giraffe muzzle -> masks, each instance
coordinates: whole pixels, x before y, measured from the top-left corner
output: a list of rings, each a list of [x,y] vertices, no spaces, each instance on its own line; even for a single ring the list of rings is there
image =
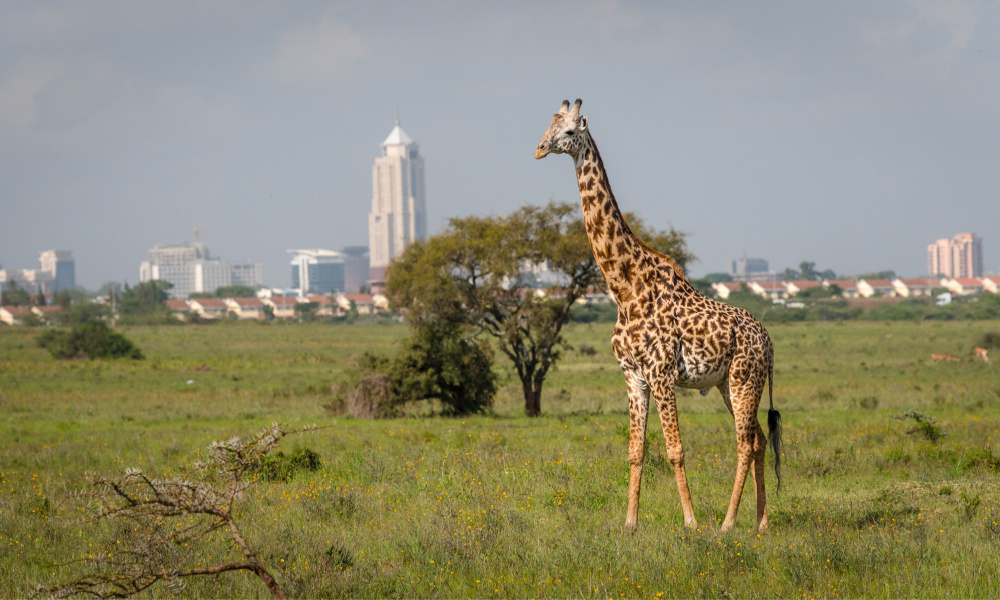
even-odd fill
[[[549,154],[549,150],[544,143],[538,146],[536,150],[535,157],[537,159],[543,158]]]

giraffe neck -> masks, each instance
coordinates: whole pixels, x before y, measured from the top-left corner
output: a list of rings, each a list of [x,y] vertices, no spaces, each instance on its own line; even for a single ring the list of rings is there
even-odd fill
[[[633,233],[625,221],[614,197],[602,160],[592,137],[587,131],[586,140],[575,160],[585,224],[595,258],[609,288],[619,302],[626,302],[632,297],[635,284],[635,278],[643,253],[650,251]]]

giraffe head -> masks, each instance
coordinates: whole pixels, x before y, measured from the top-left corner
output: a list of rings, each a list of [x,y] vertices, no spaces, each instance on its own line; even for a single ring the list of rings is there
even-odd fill
[[[535,157],[541,159],[550,153],[569,154],[578,162],[581,154],[581,150],[585,148],[585,139],[588,123],[587,117],[579,114],[582,101],[578,98],[571,108],[568,100],[564,100],[558,112],[554,115],[551,123],[537,147]]]

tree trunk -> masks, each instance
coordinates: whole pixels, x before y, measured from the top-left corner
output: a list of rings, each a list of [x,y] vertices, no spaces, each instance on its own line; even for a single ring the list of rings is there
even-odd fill
[[[525,409],[527,416],[534,417],[540,416],[541,412],[540,406],[541,390],[541,385],[533,386],[531,379],[526,379],[522,381],[522,387],[525,400]]]

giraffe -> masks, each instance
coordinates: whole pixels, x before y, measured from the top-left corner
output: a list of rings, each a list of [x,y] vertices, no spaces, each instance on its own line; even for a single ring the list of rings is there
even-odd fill
[[[579,114],[582,101],[578,99],[572,107],[565,100],[538,145],[535,156],[538,160],[551,153],[571,155],[576,169],[586,229],[596,261],[618,305],[618,317],[612,338],[612,349],[625,376],[629,399],[630,430],[628,451],[630,471],[625,529],[632,532],[637,528],[638,507],[645,448],[644,443],[650,394],[654,397],[666,443],[667,454],[673,468],[687,528],[697,526],[687,479],[676,404],[675,387],[699,390],[704,397],[716,386],[735,421],[737,447],[737,467],[733,491],[721,532],[729,531],[735,522],[745,481],[752,467],[756,499],[758,531],[764,531],[768,524],[765,487],[765,454],[768,440],[756,416],[766,379],[771,406],[768,412],[770,442],[775,458],[774,470],[780,490],[781,425],[779,412],[774,409],[772,392],[773,346],[765,328],[745,310],[707,298],[693,288],[674,259],[651,249],[633,234],[617,206],[601,157],[588,128],[588,118]]]

